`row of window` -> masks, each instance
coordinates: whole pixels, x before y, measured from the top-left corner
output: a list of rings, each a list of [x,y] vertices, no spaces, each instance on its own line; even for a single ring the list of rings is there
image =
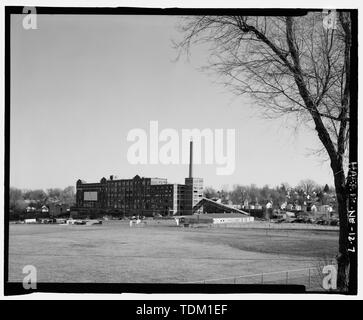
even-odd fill
[[[150,185],[150,180],[148,179],[144,179],[142,180],[137,181],[133,180],[123,180],[111,181],[107,181],[107,185],[110,186],[114,187],[115,186],[137,186],[141,185],[145,186],[146,185]]]

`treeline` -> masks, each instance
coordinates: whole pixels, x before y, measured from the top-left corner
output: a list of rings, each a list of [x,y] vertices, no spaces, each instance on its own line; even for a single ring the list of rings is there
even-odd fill
[[[318,185],[315,181],[307,179],[308,180],[303,180],[297,185],[293,187],[286,183],[282,183],[278,186],[274,187],[270,187],[266,185],[262,187],[257,187],[256,185],[252,184],[248,186],[238,185],[233,186],[232,190],[223,189],[221,190],[217,190],[211,187],[206,187],[204,191],[205,198],[219,198],[223,203],[241,205],[246,201],[250,203],[257,203],[264,205],[268,202],[272,202],[274,206],[278,206],[284,203],[289,203],[302,205],[306,204],[306,202],[319,203],[323,205],[328,204],[335,200],[335,191],[333,187],[326,185]]]
[[[23,212],[28,207],[32,207],[36,209],[40,209],[44,205],[48,205],[51,203],[60,203],[65,204],[71,206],[75,203],[75,189],[73,186],[69,186],[63,189],[59,188],[52,188],[45,190],[40,189],[32,190],[24,190],[12,187],[10,188],[9,193],[9,207],[10,211],[15,212]]]

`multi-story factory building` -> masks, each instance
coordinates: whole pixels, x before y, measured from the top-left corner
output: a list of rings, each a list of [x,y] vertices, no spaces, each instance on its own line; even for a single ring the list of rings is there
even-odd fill
[[[81,180],[77,180],[76,187],[77,191],[76,196],[76,206],[75,210],[82,212],[116,212],[122,215],[134,215],[153,216],[158,214],[163,215],[180,215],[193,214],[193,207],[202,199],[203,191],[203,178],[192,178],[192,142],[190,142],[190,151],[189,177],[185,179],[185,184],[168,184],[167,179],[161,178],[147,178],[137,175],[131,179],[119,179],[115,176],[111,176],[107,179],[103,177],[99,183],[87,183]]]

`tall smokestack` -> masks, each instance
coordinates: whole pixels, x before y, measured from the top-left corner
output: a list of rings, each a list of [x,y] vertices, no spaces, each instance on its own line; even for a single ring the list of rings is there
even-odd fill
[[[189,178],[192,178],[193,176],[193,142],[191,138],[190,143],[190,155],[189,170]]]

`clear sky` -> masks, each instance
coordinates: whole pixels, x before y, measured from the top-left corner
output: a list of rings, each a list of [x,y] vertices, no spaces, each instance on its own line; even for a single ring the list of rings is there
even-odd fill
[[[236,130],[236,170],[232,176],[216,176],[216,165],[197,165],[194,169],[195,176],[204,177],[204,185],[219,188],[226,185],[254,183],[261,186],[265,184],[273,186],[285,181],[295,186],[301,179],[310,178],[321,184],[333,184],[329,162],[315,154],[310,151],[321,146],[314,132],[303,126],[296,132],[290,122],[280,119],[268,121],[259,117],[253,102],[246,97],[235,97],[225,88],[215,83],[216,78],[197,69],[207,62],[208,52],[200,47],[193,50],[189,61],[184,57],[175,62],[176,52],[170,40],[181,37],[175,28],[179,17],[155,16],[37,15],[37,30],[25,30],[22,26],[23,15],[14,15],[11,21],[11,127],[10,186],[22,188],[39,188],[64,187],[74,184],[79,177],[91,183],[113,174],[126,179],[136,175],[167,178],[169,182],[182,183],[188,174],[187,165],[131,165],[127,159],[127,151],[131,144],[126,139],[129,130],[140,127],[148,132],[150,120],[157,120],[161,131],[165,128],[182,129],[227,128]]]

